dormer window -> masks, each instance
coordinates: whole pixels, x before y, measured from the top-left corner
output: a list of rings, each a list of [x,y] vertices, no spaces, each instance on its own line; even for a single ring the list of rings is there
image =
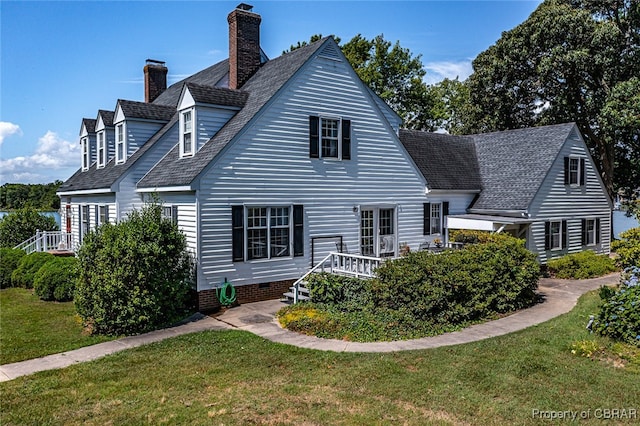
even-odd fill
[[[194,155],[195,145],[193,135],[193,131],[194,111],[191,109],[182,112],[180,118],[181,133],[180,134],[180,153],[181,157],[185,157]]]
[[[80,142],[81,143],[82,161],[82,169],[83,171],[87,171],[89,169],[90,165],[90,150],[89,141],[88,137],[83,137]]]
[[[107,154],[105,143],[105,131],[101,131],[97,133],[97,168],[101,168],[105,167]]]
[[[116,163],[120,164],[125,162],[126,158],[126,143],[124,123],[116,124],[116,131],[115,129],[116,137]]]

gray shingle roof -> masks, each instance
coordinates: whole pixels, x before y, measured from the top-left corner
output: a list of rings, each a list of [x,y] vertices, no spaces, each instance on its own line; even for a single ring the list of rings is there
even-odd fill
[[[199,85],[191,82],[186,82],[186,86],[194,99],[196,103],[237,107],[243,107],[245,104],[248,97],[248,93],[241,90],[234,90],[226,88]]]
[[[443,190],[481,190],[481,180],[473,138],[467,137],[433,133],[421,131],[401,129],[399,135],[401,141],[426,180],[428,189]]]
[[[228,58],[222,61],[194,74],[193,75],[173,84],[169,87],[152,102],[154,104],[171,106],[175,108],[179,100],[184,84],[189,82],[205,86],[215,86],[229,71]]]
[[[115,164],[115,159],[111,159],[104,168],[98,169],[95,162],[90,169],[84,172],[80,169],[60,186],[58,192],[65,192],[96,189],[110,189],[115,182],[129,169],[130,169],[143,154],[152,147],[155,142],[159,139],[170,129],[178,123],[178,115],[176,112],[171,120],[166,124],[153,136],[132,155],[127,160],[124,164]]]
[[[135,118],[162,121],[166,122],[170,120],[176,112],[175,107],[126,100],[118,100],[118,103],[127,119]]]
[[[469,211],[486,210],[527,210],[563,145],[575,127],[574,123],[560,124],[475,135],[471,136],[475,142],[482,181],[483,190]]]
[[[100,110],[98,112],[98,116],[103,118],[102,119],[103,123],[106,127],[112,127],[113,125],[114,113],[115,115],[114,111]]]
[[[206,143],[193,157],[179,159],[179,146],[174,147],[138,184],[139,189],[145,187],[150,188],[157,187],[190,185],[193,181],[210,163],[216,156],[247,124],[260,110],[301,67],[329,38],[325,38],[309,45],[285,54],[266,63],[243,85],[242,91],[249,93],[245,106],[222,127],[215,136]]]
[[[82,131],[82,127],[86,128],[87,133],[95,133],[95,131],[96,119],[83,118],[81,128],[81,133]]]

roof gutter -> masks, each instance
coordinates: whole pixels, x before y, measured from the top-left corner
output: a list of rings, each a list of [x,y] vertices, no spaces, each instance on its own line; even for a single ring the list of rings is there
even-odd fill
[[[136,189],[136,192],[141,193],[167,192],[187,192],[196,191],[189,184],[184,186],[174,186],[156,187],[152,187],[140,188]]]
[[[472,209],[474,208],[468,209],[469,214],[470,213],[490,215],[505,216],[510,216],[526,218],[530,218],[531,216],[528,210],[502,210],[480,209]]]
[[[96,189],[78,190],[62,191],[56,192],[56,195],[60,196],[85,195],[102,194],[111,193],[115,192],[108,188],[105,188],[101,189]]]

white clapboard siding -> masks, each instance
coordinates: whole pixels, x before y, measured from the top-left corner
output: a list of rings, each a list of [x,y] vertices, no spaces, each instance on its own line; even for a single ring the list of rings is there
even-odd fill
[[[145,143],[162,127],[162,123],[129,120],[128,120],[126,122],[126,137],[127,159],[139,148]]]
[[[144,196],[136,191],[137,182],[175,146],[178,142],[178,124],[176,123],[139,158],[120,178],[116,184],[117,191],[118,219],[124,219],[128,213],[134,209],[139,209],[144,203]]]
[[[231,145],[200,180],[199,191],[200,225],[199,257],[201,269],[198,290],[211,288],[226,278],[238,285],[299,278],[310,266],[311,237],[341,234],[351,252],[359,251],[360,216],[354,209],[361,205],[374,206],[397,206],[397,241],[416,247],[422,242],[423,210],[425,184],[380,110],[347,64],[341,61],[319,57],[308,63],[243,134],[241,138]],[[232,262],[231,206],[241,204],[266,206],[302,204],[304,208],[304,256],[267,260]],[[351,120],[351,160],[309,159],[309,115],[327,115]],[[322,250],[335,250],[335,243],[325,243]]]
[[[541,262],[545,262],[550,258],[557,257],[567,253],[577,252],[586,249],[582,245],[582,219],[600,219],[600,245],[588,247],[599,253],[609,253],[610,249],[611,211],[611,205],[608,196],[593,162],[583,141],[574,129],[570,136],[565,143],[532,203],[530,209],[530,213],[535,222],[531,225],[529,233],[529,248],[538,254]],[[567,220],[568,250],[553,251],[545,252],[545,222],[551,220]],[[584,186],[573,186],[564,184],[564,158],[571,155],[585,159],[585,173],[586,177]]]

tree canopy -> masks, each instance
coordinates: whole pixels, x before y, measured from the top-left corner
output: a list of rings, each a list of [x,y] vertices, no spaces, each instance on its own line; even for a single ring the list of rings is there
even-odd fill
[[[610,196],[620,188],[629,194],[640,185],[640,126],[639,77],[640,73],[640,4],[638,0],[547,0],[541,4],[527,20],[512,30],[503,33],[502,37],[473,61],[474,72],[467,81],[470,95],[462,132],[471,133],[501,130],[573,121],[577,124],[595,160]]]
[[[60,205],[60,200],[56,193],[63,181],[57,180],[54,183],[43,184],[4,183],[0,188],[0,210],[15,210],[27,207],[47,211],[55,211],[59,209]]]

